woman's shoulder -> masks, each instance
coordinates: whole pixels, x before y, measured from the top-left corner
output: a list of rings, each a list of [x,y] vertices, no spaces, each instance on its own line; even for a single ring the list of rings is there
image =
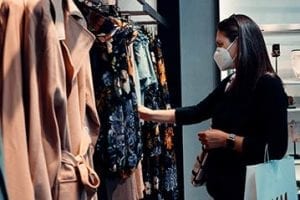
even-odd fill
[[[282,103],[279,103],[285,107],[283,108],[286,108],[288,104],[288,99],[281,79],[277,74],[273,73],[266,73],[260,77],[257,83],[255,92],[258,97],[266,100],[268,103],[273,102],[273,104],[280,102]]]
[[[281,78],[276,74],[274,73],[267,72],[258,79],[256,87],[258,89],[262,89],[266,90],[271,91],[279,89],[283,89],[283,86]]]
[[[259,78],[258,83],[265,84],[277,84],[282,85],[282,81],[280,77],[276,74],[274,73],[268,72],[266,73]]]

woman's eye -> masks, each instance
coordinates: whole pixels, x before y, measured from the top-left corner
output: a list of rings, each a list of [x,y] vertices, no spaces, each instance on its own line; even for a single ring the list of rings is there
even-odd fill
[[[217,42],[216,45],[218,47],[223,47],[223,43],[221,43]]]

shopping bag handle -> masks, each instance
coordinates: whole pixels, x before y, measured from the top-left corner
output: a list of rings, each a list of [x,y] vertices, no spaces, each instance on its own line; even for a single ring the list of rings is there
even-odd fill
[[[264,163],[269,162],[270,158],[269,155],[268,144],[265,145],[264,159]]]

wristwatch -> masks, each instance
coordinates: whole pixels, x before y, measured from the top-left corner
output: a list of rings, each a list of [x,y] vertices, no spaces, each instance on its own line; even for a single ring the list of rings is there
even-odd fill
[[[233,149],[235,145],[235,141],[236,135],[231,133],[229,134],[228,135],[228,136],[226,140],[226,147],[230,149]]]

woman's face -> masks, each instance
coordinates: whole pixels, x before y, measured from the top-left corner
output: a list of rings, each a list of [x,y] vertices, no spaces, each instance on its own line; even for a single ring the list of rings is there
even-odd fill
[[[237,45],[237,41],[235,40],[234,39],[233,43],[229,49],[227,49],[230,45],[233,42],[230,42],[229,38],[226,37],[224,33],[225,32],[219,31],[217,31],[216,38],[216,45],[217,47],[221,47],[226,49],[228,50],[231,57],[232,58],[235,60],[237,60],[233,58],[236,58],[237,54],[237,49],[238,49]]]

